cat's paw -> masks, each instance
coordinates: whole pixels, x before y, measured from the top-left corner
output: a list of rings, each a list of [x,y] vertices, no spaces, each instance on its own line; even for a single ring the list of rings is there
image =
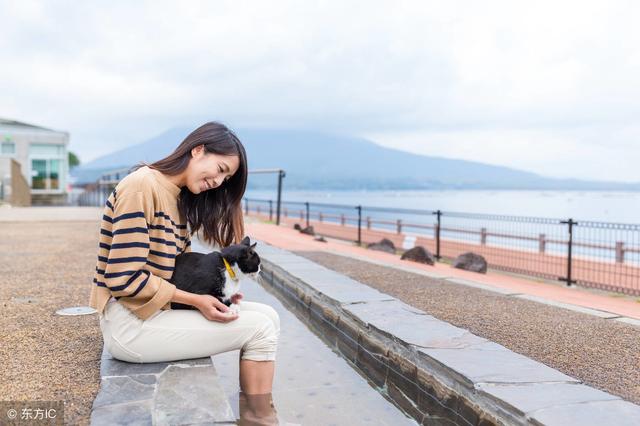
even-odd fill
[[[240,307],[239,304],[231,304],[229,307],[229,312],[233,313],[231,314],[236,314],[240,311]]]

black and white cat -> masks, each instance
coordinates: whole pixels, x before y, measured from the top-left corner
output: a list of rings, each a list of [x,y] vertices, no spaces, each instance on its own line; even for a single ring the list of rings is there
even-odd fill
[[[197,294],[209,294],[217,298],[230,308],[231,312],[238,312],[239,306],[231,303],[231,296],[239,292],[240,286],[240,277],[245,274],[255,279],[260,271],[260,257],[254,250],[256,243],[251,244],[249,237],[245,237],[240,244],[236,244],[223,248],[220,252],[216,251],[206,254],[194,252],[183,253],[177,256],[173,275],[170,281],[179,289]],[[196,309],[189,305],[172,302],[171,309]]]

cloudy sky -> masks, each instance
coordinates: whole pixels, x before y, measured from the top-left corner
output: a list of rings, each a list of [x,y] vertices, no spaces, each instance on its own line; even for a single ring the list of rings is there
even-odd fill
[[[504,165],[552,176],[624,181],[640,181],[640,6],[638,1],[383,1],[137,1],[82,2],[62,1],[0,0],[0,53],[0,117],[30,122],[71,132],[71,147],[84,161],[146,139],[174,126],[216,119],[237,127],[261,126],[306,128],[366,137],[382,145],[418,153]]]

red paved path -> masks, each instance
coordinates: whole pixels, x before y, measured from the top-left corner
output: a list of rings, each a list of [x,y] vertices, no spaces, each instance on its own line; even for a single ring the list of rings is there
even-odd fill
[[[560,284],[554,284],[492,272],[481,274],[455,269],[446,264],[439,263],[434,266],[423,265],[413,262],[400,260],[399,256],[381,252],[368,250],[347,242],[330,240],[326,243],[315,242],[311,236],[304,235],[289,227],[251,221],[246,222],[246,234],[275,246],[288,250],[326,251],[331,253],[353,255],[381,261],[391,264],[406,266],[452,277],[467,279],[491,286],[516,292],[540,297],[545,299],[609,312],[633,318],[640,319],[640,298],[636,298],[584,289],[579,287],[568,288]]]

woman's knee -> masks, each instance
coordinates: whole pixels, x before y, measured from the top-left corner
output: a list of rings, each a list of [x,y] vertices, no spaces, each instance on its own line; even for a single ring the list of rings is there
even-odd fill
[[[251,310],[266,315],[271,321],[273,323],[277,333],[278,335],[280,331],[280,320],[279,315],[275,309],[271,306],[263,303],[251,302],[250,307]]]
[[[279,337],[279,331],[273,321],[269,319],[266,314],[256,313],[257,322],[256,323],[256,329],[251,339],[243,346],[242,359],[254,360],[256,361],[275,360],[275,355]]]
[[[276,331],[279,336],[280,328],[280,320],[279,315],[276,310],[272,307],[268,305],[264,305],[265,307],[265,314],[270,318],[274,325]]]

